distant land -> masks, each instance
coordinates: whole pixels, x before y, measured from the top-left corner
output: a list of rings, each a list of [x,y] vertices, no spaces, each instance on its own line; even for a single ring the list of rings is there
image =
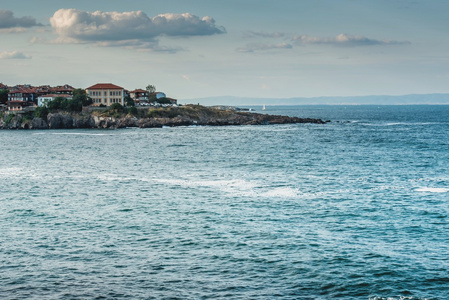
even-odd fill
[[[449,105],[449,94],[411,94],[409,95],[401,95],[397,96],[385,95],[359,96],[337,97],[318,97],[308,98],[304,97],[286,98],[253,98],[247,97],[225,96],[190,99],[184,99],[179,101],[189,103],[199,103],[203,105],[220,105],[243,106],[266,105],[420,105]]]

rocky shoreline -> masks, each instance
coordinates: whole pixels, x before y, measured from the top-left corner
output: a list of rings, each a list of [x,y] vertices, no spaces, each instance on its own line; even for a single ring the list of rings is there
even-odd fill
[[[132,127],[145,128],[152,128],[199,125],[205,126],[248,125],[289,124],[304,123],[325,124],[326,122],[320,119],[302,118],[227,110],[223,110],[196,105],[188,105],[188,106],[154,109],[139,109],[136,113],[132,114],[114,111],[98,111],[71,113],[62,111],[49,113],[45,118],[34,117],[26,114],[5,115],[1,121],[0,129],[62,129],[93,128],[112,129]]]

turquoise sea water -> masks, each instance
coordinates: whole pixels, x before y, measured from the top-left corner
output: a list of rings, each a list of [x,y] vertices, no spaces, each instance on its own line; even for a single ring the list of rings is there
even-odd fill
[[[226,127],[187,127],[152,129],[91,130],[0,131],[0,299],[363,299],[449,299],[449,106],[297,106],[293,107],[267,107],[266,113],[329,119],[331,123],[323,125],[310,124]]]

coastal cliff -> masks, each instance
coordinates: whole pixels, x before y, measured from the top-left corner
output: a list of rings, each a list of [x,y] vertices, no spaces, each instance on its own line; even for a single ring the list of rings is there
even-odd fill
[[[220,109],[195,105],[186,105],[186,106],[163,108],[135,109],[131,113],[124,110],[121,111],[112,109],[104,110],[97,110],[75,113],[63,112],[65,111],[52,112],[43,117],[35,117],[29,114],[7,114],[1,119],[1,129],[59,129],[82,128],[109,128],[113,129],[130,127],[149,128],[197,125],[219,126],[232,125],[257,125],[280,124],[309,123],[322,124],[326,123],[321,119],[302,118],[263,114]]]

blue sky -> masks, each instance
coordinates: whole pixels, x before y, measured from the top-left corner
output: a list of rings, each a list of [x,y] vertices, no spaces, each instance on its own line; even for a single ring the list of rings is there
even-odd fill
[[[219,0],[129,1],[106,0],[10,1],[0,0],[0,82],[7,84],[68,84],[84,88],[99,82],[111,82],[127,89],[142,88],[151,83],[172,97],[180,99],[230,95],[244,97],[278,98],[328,96],[397,95],[449,92],[449,0],[406,1],[400,0]]]

